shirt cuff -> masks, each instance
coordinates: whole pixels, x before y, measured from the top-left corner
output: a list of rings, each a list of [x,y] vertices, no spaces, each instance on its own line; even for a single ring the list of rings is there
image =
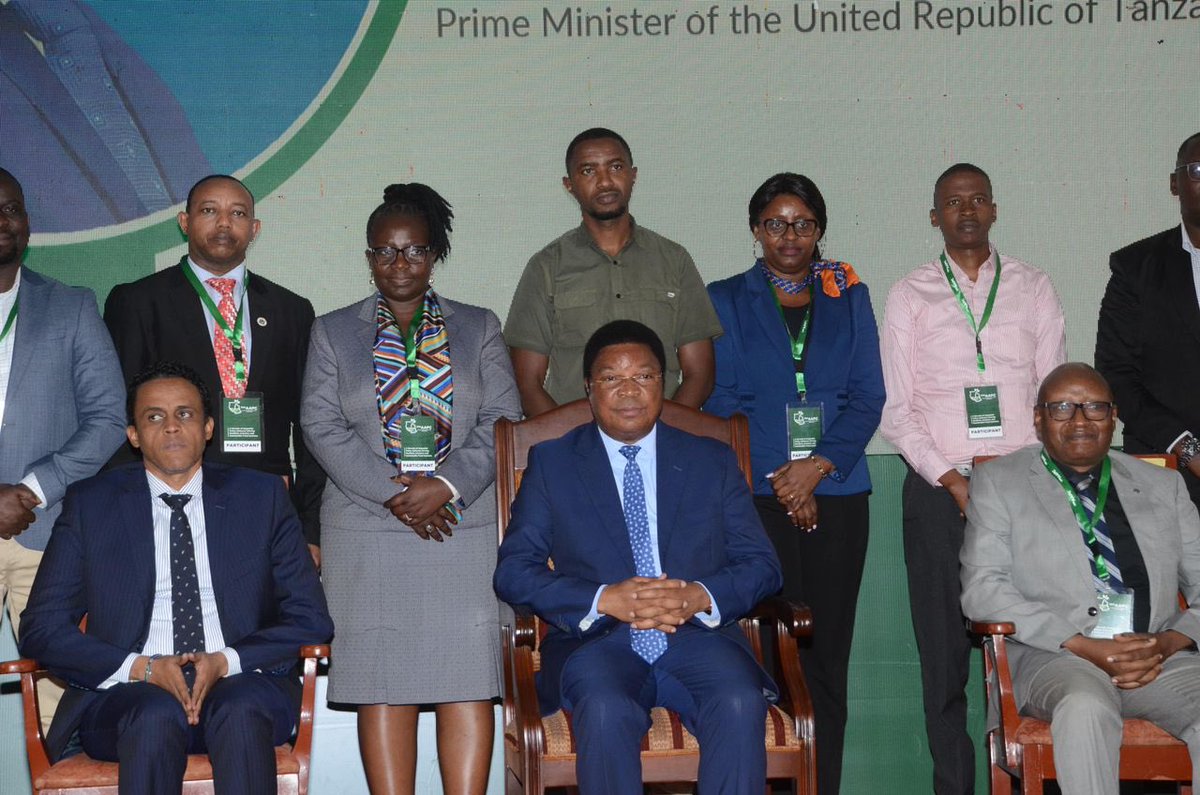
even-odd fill
[[[1185,430],[1168,445],[1165,451],[1166,454],[1171,454],[1176,445],[1185,439],[1193,435],[1190,431]]]
[[[607,585],[601,585],[597,590],[589,612],[579,623],[580,630],[586,632],[594,622],[600,618],[601,616],[598,610],[598,604],[600,597]]]
[[[23,485],[27,486],[38,498],[40,502],[38,507],[47,508],[47,499],[35,473],[30,471],[20,482]]]
[[[459,507],[466,507],[460,503],[462,503],[462,498],[460,493],[454,485],[446,477],[439,475],[434,475],[435,478],[443,482],[451,490],[452,496],[452,502],[459,504]]]
[[[226,647],[218,653],[224,655],[227,661],[227,665],[228,669],[226,675],[227,677],[237,675],[243,672],[240,661],[240,655],[231,647]]]
[[[130,653],[119,668],[108,678],[102,682],[97,687],[98,690],[106,690],[118,684],[129,682],[133,664],[140,655],[136,653]]]
[[[710,600],[710,607],[707,611],[701,612],[697,612],[694,617],[700,621],[706,627],[715,629],[721,627],[721,616],[719,608],[711,592],[703,583],[696,581],[698,585],[703,588],[708,595]]]

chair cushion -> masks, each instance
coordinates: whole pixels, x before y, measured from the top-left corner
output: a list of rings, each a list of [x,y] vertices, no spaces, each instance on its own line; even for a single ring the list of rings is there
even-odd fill
[[[657,707],[651,710],[652,726],[642,741],[642,753],[652,755],[666,755],[676,753],[694,754],[699,751],[698,741],[683,726],[678,715],[663,708]],[[560,710],[542,719],[546,740],[545,760],[569,758],[576,754],[576,745],[569,714]],[[766,745],[768,750],[775,748],[798,748],[800,744],[791,718],[777,706],[771,706],[766,717]]]
[[[94,760],[82,753],[58,762],[34,782],[34,789],[66,789],[82,787],[113,786],[117,783],[118,763]],[[212,778],[212,768],[207,755],[189,755],[184,781],[207,780]],[[300,768],[289,744],[275,748],[277,774],[296,774]]]
[[[1124,723],[1122,745],[1159,746],[1184,745],[1183,742],[1149,721],[1137,719],[1126,719]],[[1049,722],[1023,716],[1014,735],[1014,741],[1023,744],[1037,744],[1048,745],[1053,743]]]

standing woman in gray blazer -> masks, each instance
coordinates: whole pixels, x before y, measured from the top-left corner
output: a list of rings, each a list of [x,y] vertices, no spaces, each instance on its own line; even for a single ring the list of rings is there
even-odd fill
[[[493,424],[499,417],[520,418],[520,404],[498,320],[491,311],[445,299],[431,288],[431,270],[450,253],[451,206],[430,187],[414,183],[389,186],[367,223],[367,263],[377,292],[364,300],[318,318],[313,326],[302,400],[302,425],[307,445],[329,475],[322,503],[323,579],[336,629],[328,695],[331,701],[357,705],[360,750],[372,794],[412,792],[415,784],[417,719],[420,704],[436,704],[438,755],[445,793],[479,793],[486,788],[494,728],[492,700],[499,692],[497,606],[490,582],[496,559]]]

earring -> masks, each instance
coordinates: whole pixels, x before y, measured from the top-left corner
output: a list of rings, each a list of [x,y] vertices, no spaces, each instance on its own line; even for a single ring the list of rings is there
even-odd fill
[[[763,255],[761,243],[756,237],[752,244],[752,255],[755,260],[761,259]]]
[[[369,277],[369,284],[373,289],[376,285],[375,280],[373,275],[372,273]]]

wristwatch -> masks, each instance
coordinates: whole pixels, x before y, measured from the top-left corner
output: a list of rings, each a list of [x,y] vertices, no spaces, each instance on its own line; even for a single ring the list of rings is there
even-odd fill
[[[1200,451],[1200,439],[1193,435],[1189,435],[1177,445],[1177,460],[1179,468],[1183,469],[1187,468],[1191,461]]]

